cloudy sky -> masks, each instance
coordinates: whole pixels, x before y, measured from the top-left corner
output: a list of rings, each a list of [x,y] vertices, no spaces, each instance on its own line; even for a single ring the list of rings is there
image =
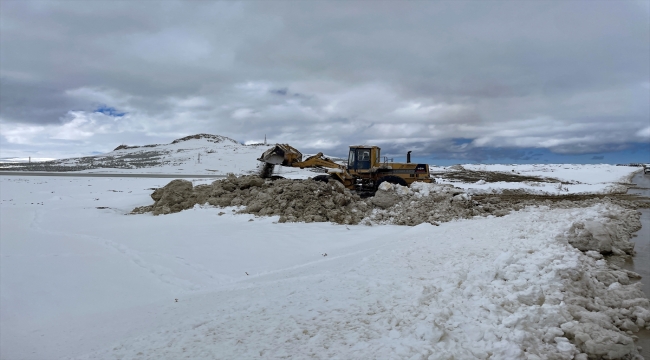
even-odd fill
[[[613,162],[650,161],[650,1],[635,1],[222,1],[49,1],[1,0],[0,9],[0,157],[65,157],[106,152],[121,144],[136,145],[166,143],[188,134],[207,133],[229,136],[244,143],[268,141],[288,143],[306,152],[324,151],[335,155],[345,154],[349,144],[378,144],[384,153],[400,155],[412,149],[417,157],[435,162]]]

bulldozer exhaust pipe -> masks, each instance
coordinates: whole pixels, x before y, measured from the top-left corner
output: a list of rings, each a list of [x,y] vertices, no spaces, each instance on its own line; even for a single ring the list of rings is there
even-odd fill
[[[408,151],[407,154],[407,161],[405,162],[410,163],[411,161],[411,152],[413,151]]]

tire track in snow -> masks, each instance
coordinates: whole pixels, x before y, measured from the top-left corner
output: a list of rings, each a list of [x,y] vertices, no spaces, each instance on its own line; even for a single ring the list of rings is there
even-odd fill
[[[539,332],[536,327],[555,329],[564,321],[560,304],[552,299],[560,294],[564,283],[559,276],[558,264],[565,263],[576,267],[574,249],[555,242],[551,235],[563,231],[584,209],[578,211],[544,210],[542,214],[519,213],[501,218],[463,221],[434,227],[413,228],[400,238],[356,256],[343,256],[331,260],[342,263],[328,268],[324,261],[280,271],[238,284],[230,285],[215,293],[184,300],[193,308],[209,308],[211,315],[202,311],[190,312],[177,323],[170,323],[165,333],[155,333],[119,344],[119,351],[106,350],[87,355],[87,358],[131,357],[138,353],[144,358],[176,357],[249,358],[255,357],[270,358],[297,356],[320,358],[371,358],[375,357],[426,358],[432,355],[437,358],[519,358],[525,349],[531,354],[559,354],[552,339],[562,334]],[[537,284],[543,285],[547,303],[543,308],[536,303],[540,298]],[[486,247],[466,251],[476,242],[485,243]],[[489,221],[492,225],[490,231],[480,228]]]
[[[202,285],[175,276],[172,270],[146,261],[138,252],[126,246],[100,237],[76,233],[69,231],[64,232],[46,229],[42,226],[44,214],[45,210],[38,209],[34,213],[33,219],[30,224],[30,228],[35,231],[43,234],[69,238],[73,237],[79,240],[91,242],[109,249],[119,254],[130,263],[142,269],[147,273],[153,276],[160,282],[172,287],[186,291],[197,291],[203,289]],[[190,269],[197,271],[191,267]]]

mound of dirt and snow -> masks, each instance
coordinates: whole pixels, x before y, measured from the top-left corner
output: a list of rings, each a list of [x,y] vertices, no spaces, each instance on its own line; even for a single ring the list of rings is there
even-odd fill
[[[409,187],[386,183],[382,183],[375,195],[370,201],[376,207],[366,221],[370,223],[405,225],[413,226],[423,223],[430,223],[435,225],[441,222],[445,222],[457,219],[491,215],[503,216],[510,211],[488,205],[481,205],[472,200],[471,196],[462,190],[449,185],[441,185],[416,182]]]
[[[371,223],[405,225],[413,226],[423,223],[437,224],[458,219],[467,219],[477,216],[504,216],[513,211],[518,211],[528,206],[547,206],[551,208],[564,208],[587,207],[603,202],[617,204],[629,209],[635,209],[640,206],[648,206],[632,197],[596,195],[567,195],[559,196],[535,195],[524,192],[507,191],[501,194],[477,195],[466,192],[449,184],[430,184],[417,182],[408,187],[383,183],[373,198],[369,200],[374,207],[373,211],[365,220]],[[627,238],[613,246],[606,246],[616,240],[609,241],[596,224],[589,224],[589,231],[582,234],[581,241],[603,241],[603,247],[599,249],[604,253],[616,253],[619,249],[628,254]],[[617,220],[634,222],[626,225],[626,229],[641,227],[636,210],[629,210]]]
[[[569,196],[559,197],[529,196],[525,194],[509,194],[497,196],[473,196],[460,189],[448,184],[432,184],[416,182],[410,188],[388,183],[381,184],[374,197],[363,199],[343,187],[339,182],[333,181],[326,183],[310,180],[265,180],[255,176],[230,176],[225,179],[215,181],[211,184],[193,187],[191,182],[183,180],[174,180],[164,187],[156,190],[151,196],[154,201],[153,205],[136,208],[133,213],[153,212],[154,215],[167,214],[189,209],[196,205],[208,204],[220,207],[241,206],[240,212],[264,216],[280,215],[280,222],[332,222],[342,224],[389,224],[414,226],[423,223],[437,224],[458,219],[467,219],[477,216],[503,216],[512,211],[517,211],[529,206],[543,205],[555,208],[587,207],[603,201],[619,203],[631,208],[636,207],[632,201],[602,197]],[[581,232],[580,242],[601,241],[602,247],[598,249],[604,253],[621,251],[628,253],[627,246],[621,243],[613,246],[596,224],[586,224],[588,230]]]
[[[191,182],[184,180],[174,180],[164,187],[156,190],[151,196],[155,204],[134,209],[133,213],[153,212],[154,215],[167,214],[191,208],[197,204],[208,204],[221,207],[234,206],[242,206],[240,212],[266,216],[280,215],[279,222],[332,222],[342,224],[358,224],[369,211],[369,206],[357,195],[352,193],[341,184],[333,181],[326,183],[317,181],[280,179],[275,181],[265,180],[257,176],[245,176],[237,177],[233,175],[225,179],[216,181],[209,185],[200,185],[193,187]]]
[[[481,215],[506,215],[508,211],[495,207],[478,205],[464,192],[449,185],[438,186],[434,184],[416,183],[411,188],[383,183],[373,198],[363,199],[336,181],[323,182],[310,180],[264,180],[256,176],[245,176],[237,177],[233,175],[223,180],[214,181],[211,185],[200,185],[193,187],[191,182],[184,180],[174,180],[164,187],[156,190],[150,197],[156,202],[152,205],[136,208],[133,213],[153,212],[154,215],[167,214],[189,209],[196,205],[208,204],[221,207],[234,206],[242,206],[240,212],[264,216],[280,215],[279,222],[332,222],[342,224],[357,224],[365,219],[365,224],[370,225],[374,223],[405,225],[416,225],[427,222],[432,224]]]

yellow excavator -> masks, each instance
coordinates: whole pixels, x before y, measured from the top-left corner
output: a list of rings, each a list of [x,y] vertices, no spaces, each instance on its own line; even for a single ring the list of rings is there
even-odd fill
[[[330,180],[340,181],[346,188],[360,192],[370,192],[374,193],[382,182],[409,186],[416,181],[432,183],[428,164],[422,164],[410,163],[410,150],[407,154],[407,163],[388,162],[386,158],[382,163],[379,147],[362,145],[350,146],[347,165],[341,165],[326,157],[321,153],[303,159],[302,153],[295,148],[287,144],[278,144],[272,148],[264,152],[258,160],[263,163],[260,174],[264,178],[272,178],[273,171],[276,165],[304,168],[320,168],[326,170],[328,174],[316,176],[313,180],[326,182]]]

